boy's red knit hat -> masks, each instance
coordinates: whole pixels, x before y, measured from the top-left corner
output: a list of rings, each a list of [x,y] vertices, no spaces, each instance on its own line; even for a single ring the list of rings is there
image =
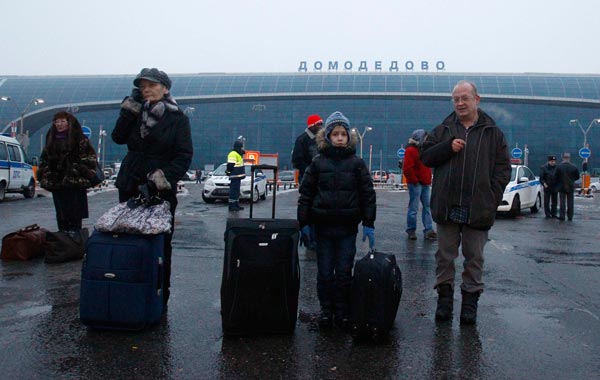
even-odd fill
[[[307,121],[307,127],[311,127],[318,124],[323,124],[323,120],[322,119],[319,115],[315,114],[308,116]]]

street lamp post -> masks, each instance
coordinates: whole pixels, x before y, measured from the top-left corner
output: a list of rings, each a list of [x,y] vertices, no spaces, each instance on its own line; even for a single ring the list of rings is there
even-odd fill
[[[104,130],[102,125],[100,125],[99,128],[99,138],[97,154],[98,161],[101,162],[101,168],[103,173],[104,173],[105,165],[105,144],[104,140],[107,135],[107,131],[105,129]],[[101,156],[101,159],[99,159],[99,156]]]
[[[13,121],[10,125],[11,127],[11,137],[15,137],[16,135],[16,126]],[[9,96],[1,96],[0,99],[0,101],[6,101],[6,102],[14,100]],[[13,101],[12,103],[15,108],[16,108],[17,112],[19,112],[19,110],[15,102]],[[5,127],[2,131],[3,134],[6,129]]]
[[[363,131],[362,134],[358,132],[358,129],[356,128],[351,129],[358,135],[360,142],[360,156],[362,159],[363,155],[363,140],[366,133],[373,130],[373,128],[368,126],[366,126]]]
[[[23,135],[24,131],[24,116],[31,105],[36,105],[45,103],[44,99],[38,98],[33,98],[27,105],[23,110],[20,115],[20,135]]]
[[[588,147],[587,142],[587,134],[594,124],[600,124],[600,118],[596,118],[598,119],[593,119],[589,125],[585,130],[583,126],[582,126],[578,119],[576,119],[570,120],[570,125],[573,126],[578,126],[582,132],[584,136],[584,141],[583,146],[584,148]],[[587,157],[585,160],[586,160],[587,163]]]
[[[28,144],[29,146],[28,136],[25,136],[24,131],[24,117],[27,111],[31,105],[36,105],[45,103],[44,99],[38,98],[33,98],[20,113],[20,132],[17,136],[17,138],[22,144],[26,153],[28,150]],[[9,96],[1,96],[0,101],[13,101],[13,105],[14,103],[16,108],[17,107],[13,99]]]
[[[570,126],[578,126],[582,132],[584,136],[583,148],[588,148],[587,139],[587,135],[590,130],[594,124],[600,124],[600,118],[592,120],[588,126],[585,130],[581,124],[578,119],[570,120]],[[588,162],[588,158],[586,157],[583,162],[583,166],[584,172],[582,178],[582,188],[583,194],[587,194],[590,181],[590,177],[587,171]]]

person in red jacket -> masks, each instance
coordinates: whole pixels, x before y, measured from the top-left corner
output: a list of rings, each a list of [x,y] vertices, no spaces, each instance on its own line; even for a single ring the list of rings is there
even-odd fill
[[[430,168],[424,165],[420,158],[419,148],[426,135],[425,129],[416,129],[412,134],[408,142],[408,147],[406,148],[403,166],[403,173],[406,178],[410,197],[407,215],[406,231],[410,240],[416,240],[417,216],[420,202],[422,206],[422,221],[424,228],[424,238],[428,240],[433,240],[437,239],[437,235],[433,228],[433,224],[430,206],[430,200],[432,177],[432,172]]]

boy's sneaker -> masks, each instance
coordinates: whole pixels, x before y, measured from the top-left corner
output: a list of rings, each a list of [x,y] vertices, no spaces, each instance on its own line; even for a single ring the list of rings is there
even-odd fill
[[[411,240],[417,240],[417,236],[415,232],[415,230],[409,230],[408,232],[407,230],[408,239]]]
[[[424,238],[427,240],[437,240],[437,233],[435,231],[431,230],[425,233]]]

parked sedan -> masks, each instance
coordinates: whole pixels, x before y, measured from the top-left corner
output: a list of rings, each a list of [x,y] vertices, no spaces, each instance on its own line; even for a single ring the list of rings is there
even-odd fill
[[[295,180],[295,171],[289,170],[284,170],[279,173],[278,177],[281,182],[294,182]]]
[[[202,196],[203,200],[207,203],[213,203],[218,199],[226,201],[229,199],[229,186],[230,182],[229,178],[225,172],[228,164],[224,163],[217,167],[209,178],[208,177],[204,185]],[[260,199],[265,200],[267,194],[266,177],[264,173],[258,168],[255,172],[253,202],[256,202]],[[251,165],[245,165],[245,171],[246,177],[241,181],[240,194],[240,200],[251,200]]]
[[[542,206],[542,196],[543,188],[540,181],[528,167],[523,165],[512,165],[512,171],[510,181],[506,187],[504,192],[502,201],[496,210],[499,212],[507,212],[512,216],[520,215],[522,209],[529,208],[532,213],[537,213]]]

